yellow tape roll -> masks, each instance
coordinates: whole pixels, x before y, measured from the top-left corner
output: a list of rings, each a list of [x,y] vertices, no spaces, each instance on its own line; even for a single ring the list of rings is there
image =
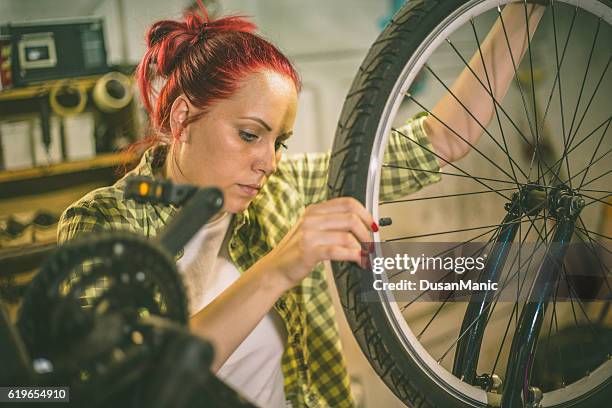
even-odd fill
[[[65,81],[61,81],[50,88],[49,101],[51,109],[58,115],[63,116],[77,114],[83,111],[87,102],[87,94],[85,88],[76,82]]]
[[[94,102],[99,109],[104,112],[109,113],[115,112],[127,106],[132,99],[133,95],[131,80],[126,76],[118,72],[109,72],[97,81],[93,91],[93,98]]]

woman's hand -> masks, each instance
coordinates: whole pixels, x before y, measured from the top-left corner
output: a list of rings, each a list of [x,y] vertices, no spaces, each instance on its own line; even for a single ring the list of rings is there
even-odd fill
[[[373,218],[361,203],[350,197],[341,197],[324,202],[308,206],[301,218],[274,249],[259,261],[265,265],[266,269],[274,272],[285,290],[290,289],[301,282],[315,266],[319,262],[327,260],[344,261],[351,261],[362,264],[366,254],[362,253],[362,247],[360,243],[372,241],[371,231],[378,228]]]
[[[215,373],[261,320],[282,294],[301,282],[318,262],[326,260],[351,261],[360,263],[362,258],[360,242],[372,241],[371,230],[377,228],[372,217],[358,201],[352,198],[339,198],[307,207],[301,218],[274,249],[245,272],[213,301],[190,319],[191,330],[211,341],[215,349],[215,355],[211,368]]]

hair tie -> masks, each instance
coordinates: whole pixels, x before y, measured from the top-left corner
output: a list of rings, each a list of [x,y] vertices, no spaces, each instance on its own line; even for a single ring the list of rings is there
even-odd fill
[[[206,35],[206,31],[208,23],[206,22],[205,22],[201,25],[200,30],[198,36],[198,42],[202,42],[205,39]]]

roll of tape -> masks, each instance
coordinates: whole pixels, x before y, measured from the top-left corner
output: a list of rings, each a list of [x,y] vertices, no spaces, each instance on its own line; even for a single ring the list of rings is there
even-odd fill
[[[133,95],[131,80],[126,76],[118,72],[109,72],[102,77],[97,81],[93,91],[93,98],[94,102],[99,109],[104,112],[109,113],[115,112],[127,106],[132,99]]]
[[[61,116],[76,114],[83,111],[87,102],[87,94],[84,88],[77,83],[74,83],[66,81],[59,82],[50,89],[49,100],[51,109],[57,114]]]

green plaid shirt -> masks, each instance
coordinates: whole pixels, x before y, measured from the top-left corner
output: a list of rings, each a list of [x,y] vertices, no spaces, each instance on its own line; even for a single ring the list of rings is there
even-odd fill
[[[286,293],[276,302],[275,307],[285,324],[288,336],[282,362],[286,397],[293,407],[349,407],[353,404],[331,297],[326,280],[322,262],[296,287]],[[246,210],[233,216],[228,251],[239,271],[243,272],[277,245],[292,226],[298,221],[306,206],[326,200],[326,182],[330,153],[296,155],[280,161],[277,169]],[[82,234],[105,230],[128,230],[150,237],[156,236],[177,210],[172,207],[137,203],[123,198],[125,178],[131,174],[153,177],[155,172],[164,163],[167,147],[161,146],[146,151],[139,165],[112,186],[94,190],[70,206],[62,215],[58,229],[58,243],[74,239]],[[385,156],[385,163],[428,170],[421,172],[385,167],[381,176],[381,199],[388,200],[404,196],[438,180],[439,167],[435,156],[421,148],[419,144],[433,150],[423,128],[423,117],[410,121],[401,128],[402,133],[418,143],[414,143],[393,131]]]

